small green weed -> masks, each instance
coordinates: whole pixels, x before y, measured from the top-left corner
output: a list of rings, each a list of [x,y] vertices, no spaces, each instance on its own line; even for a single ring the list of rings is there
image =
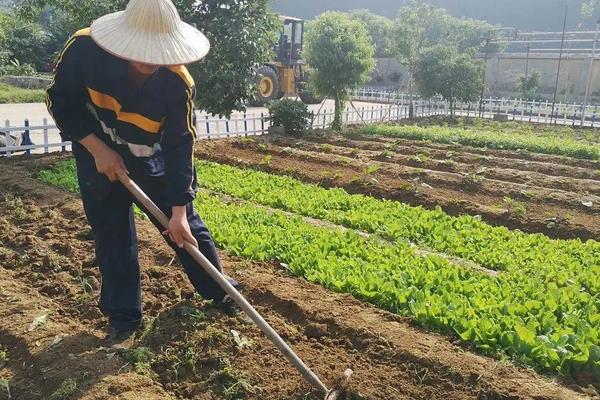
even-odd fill
[[[77,380],[70,378],[64,381],[60,386],[49,398],[49,400],[66,400],[76,392],[77,388]]]
[[[365,172],[366,175],[371,175],[377,172],[381,169],[381,167],[376,165],[371,165],[366,168],[364,172]]]
[[[226,400],[235,400],[247,397],[247,395],[258,393],[259,388],[250,384],[244,376],[235,372],[228,358],[223,358],[220,362],[220,367],[209,376],[208,381],[219,385],[222,394]]]
[[[503,202],[505,205],[509,214],[515,215],[521,217],[525,216],[526,214],[526,208],[524,204],[515,200],[508,196],[504,197]]]
[[[330,144],[323,144],[321,147],[321,151],[324,153],[331,153],[333,150],[333,146]]]
[[[135,372],[142,375],[146,375],[150,374],[151,370],[151,363],[155,356],[154,353],[147,347],[141,346],[135,348],[129,349],[122,352],[121,356],[128,362],[133,365]]]
[[[264,165],[271,166],[272,162],[272,157],[271,155],[267,155],[262,158],[262,159],[259,163],[260,165]]]
[[[0,369],[4,368],[8,360],[8,357],[6,352],[4,349],[0,348]]]

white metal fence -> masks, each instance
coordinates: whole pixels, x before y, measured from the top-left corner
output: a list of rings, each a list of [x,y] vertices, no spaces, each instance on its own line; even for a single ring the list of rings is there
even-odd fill
[[[600,111],[597,105],[584,106],[577,104],[557,103],[552,112],[552,104],[547,101],[537,101],[503,98],[486,98],[481,104],[459,103],[455,106],[455,113],[460,116],[492,118],[498,114],[507,115],[509,120],[568,125],[595,127],[600,125]],[[44,119],[42,125],[30,125],[28,120],[18,122],[4,121],[4,127],[0,126],[0,155],[10,156],[17,153],[47,153],[51,151],[70,151],[70,143],[62,141],[55,125]],[[352,92],[352,100],[369,102],[377,104],[355,107],[352,102],[343,113],[343,122],[347,124],[361,124],[394,121],[409,118],[409,98],[407,94],[388,90],[362,89]],[[269,115],[265,113],[236,113],[230,119],[218,118],[202,113],[197,113],[197,131],[200,139],[215,139],[233,137],[262,135],[267,133],[270,126]],[[415,116],[447,115],[450,111],[445,103],[439,99],[425,100],[413,97]],[[334,109],[321,109],[314,117],[313,128],[326,128],[332,123],[334,116]]]
[[[497,114],[507,115],[509,120],[539,123],[546,123],[575,126],[600,127],[600,107],[596,105],[588,105],[584,107],[582,104],[557,102],[553,107],[552,102],[545,100],[532,100],[512,98],[484,98],[481,103],[457,103],[454,108],[455,113],[460,116],[492,118]],[[388,89],[382,90],[366,88],[354,91],[353,98],[357,100],[384,103],[395,103],[405,105],[410,103],[408,94]],[[414,95],[415,112],[422,106],[423,101]]]
[[[42,125],[30,125],[28,120],[16,122],[4,121],[4,127],[0,127],[0,155],[10,156],[16,154],[47,153],[51,151],[70,151],[70,142],[62,142],[58,130],[55,125],[44,119]],[[270,126],[269,115],[265,113],[241,113],[235,114],[229,119],[217,118],[201,113],[197,113],[197,130],[199,139],[214,139],[234,137],[262,135],[267,133]],[[390,103],[388,104],[376,104],[368,106],[348,107],[343,113],[342,117],[345,124],[357,124],[381,122],[399,120],[408,117],[408,107],[399,103]],[[315,114],[312,126],[316,129],[329,127],[334,118],[334,109],[324,109]],[[423,116],[446,113],[442,104],[433,102],[422,102],[418,108],[418,115]]]

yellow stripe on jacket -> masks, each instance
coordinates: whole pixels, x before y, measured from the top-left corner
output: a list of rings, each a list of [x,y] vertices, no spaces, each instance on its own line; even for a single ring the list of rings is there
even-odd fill
[[[122,106],[116,99],[109,95],[97,91],[88,87],[88,91],[93,104],[102,109],[112,110],[116,115],[118,120],[132,124],[151,134],[156,134],[160,132],[162,128],[162,123],[158,121],[155,121],[136,113],[122,112]]]

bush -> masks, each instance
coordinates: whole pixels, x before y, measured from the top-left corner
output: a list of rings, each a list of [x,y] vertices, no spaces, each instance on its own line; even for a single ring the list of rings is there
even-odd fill
[[[269,119],[271,122],[272,126],[280,126],[284,127],[287,134],[296,135],[300,135],[311,127],[313,113],[309,111],[307,106],[300,101],[289,99],[281,99],[283,100],[272,101],[267,107],[270,115]]]
[[[31,64],[22,63],[15,59],[14,59],[5,65],[0,65],[0,76],[34,76],[38,74],[35,69]]]

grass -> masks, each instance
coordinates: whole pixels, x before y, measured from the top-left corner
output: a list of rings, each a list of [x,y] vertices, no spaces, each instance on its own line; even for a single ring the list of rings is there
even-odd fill
[[[0,104],[25,103],[37,103],[44,102],[45,98],[45,90],[39,89],[26,89],[20,88],[5,84],[0,84]]]

